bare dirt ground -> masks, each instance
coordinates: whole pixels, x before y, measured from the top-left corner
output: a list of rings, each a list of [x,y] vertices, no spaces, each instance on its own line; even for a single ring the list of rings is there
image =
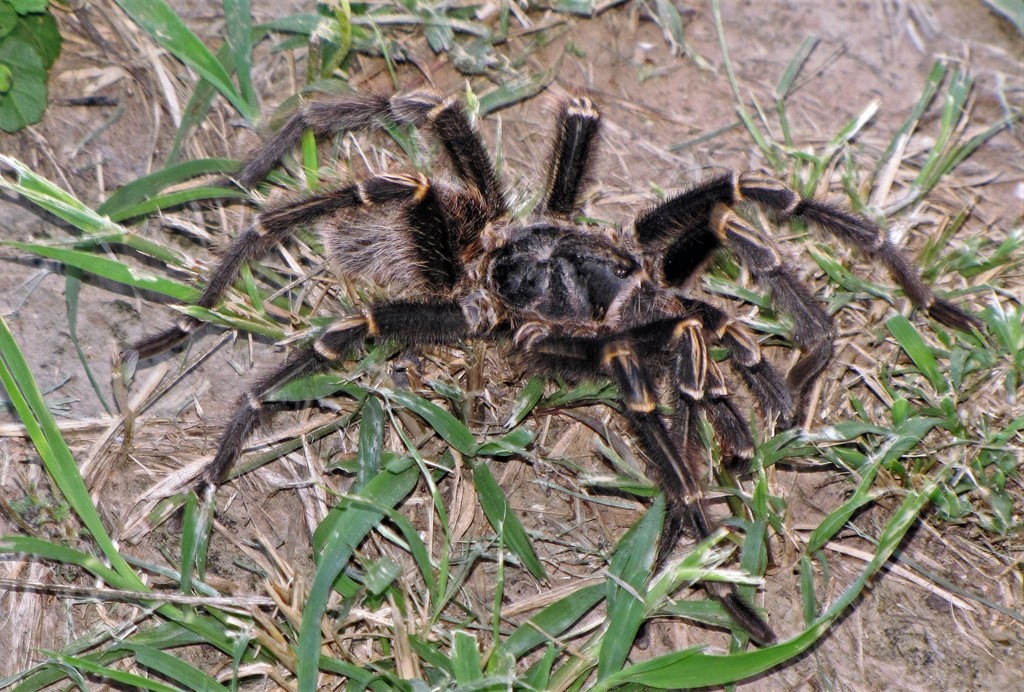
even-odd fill
[[[992,124],[1024,99],[1024,45],[1018,35],[977,1],[899,0],[824,3],[777,1],[723,3],[723,23],[736,78],[745,96],[770,105],[773,88],[805,36],[821,39],[787,105],[795,142],[819,147],[876,98],[882,107],[857,145],[876,159],[917,99],[935,59],[942,57],[968,65],[976,78],[973,123]],[[765,165],[738,122],[710,11],[702,2],[681,3],[691,55],[673,56],[655,25],[632,3],[590,20],[545,17],[566,25],[547,46],[528,55],[539,71],[560,64],[553,90],[583,87],[601,101],[607,123],[598,185],[589,203],[605,218],[623,219],[652,196],[653,186],[670,191],[722,169],[762,169]],[[61,419],[77,459],[97,464],[92,490],[116,535],[141,493],[176,468],[209,458],[222,422],[255,370],[281,356],[269,343],[244,339],[221,345],[165,395],[136,431],[129,457],[93,450],[110,421],[75,352],[66,319],[64,274],[58,266],[0,248],[0,308]],[[109,1],[102,0],[59,17],[66,45],[50,79],[52,105],[43,122],[18,135],[0,137],[0,151],[22,160],[93,206],[117,187],[161,166],[175,128],[172,102],[183,105],[182,68],[157,50]],[[879,578],[855,609],[806,657],[743,687],[751,689],[1019,689],[1024,687],[1024,631],[1018,623],[977,603],[955,605],[893,570]],[[957,172],[957,183],[939,189],[934,205],[956,212],[973,201],[972,215],[962,234],[1007,235],[1024,217],[1024,152],[1020,123],[994,137]],[[171,322],[173,312],[111,283],[88,279],[82,285],[77,332],[101,392],[110,404],[112,366],[122,345]],[[916,531],[903,552],[947,579],[1015,610],[1023,607],[1020,545],[1013,564],[984,561],[978,534],[925,525]],[[261,531],[274,536],[292,565],[309,567],[308,506],[279,491],[292,472],[273,466],[246,482],[226,520],[245,539]],[[0,629],[25,634],[0,654],[0,677],[21,669],[42,650],[58,649],[72,636],[69,626],[103,616],[71,601],[15,591],[0,594]],[[542,96],[499,113],[511,187],[526,185],[547,147],[551,96]],[[44,491],[46,480],[10,414],[0,410],[0,486],[8,502]],[[775,481],[790,504],[792,526],[815,525],[849,490],[829,473],[779,473]],[[563,471],[513,462],[499,480],[520,511],[560,520],[579,509],[533,488],[536,475]],[[876,304],[840,313],[838,359],[850,368],[872,369],[874,342],[856,339],[891,314],[889,305]],[[802,628],[794,557],[782,553],[765,589],[765,607],[780,634]],[[68,237],[68,231],[24,202],[0,198],[0,239],[39,240]],[[252,133],[232,122],[225,108],[191,141],[188,158],[213,155],[242,156],[256,142]],[[408,85],[431,81],[443,89],[459,91],[465,79],[413,37],[409,49],[419,67],[401,66],[399,74]],[[262,50],[257,85],[270,106],[298,91],[297,69],[288,56]],[[593,471],[602,470],[589,429],[561,422],[560,430],[539,442]],[[824,382],[811,425],[820,425],[846,406],[845,382],[839,375]],[[607,547],[639,514],[618,509],[588,525],[596,548]],[[221,42],[222,20],[214,11],[178,9],[190,26],[212,44]],[[676,649],[713,639],[706,630],[652,632],[652,650]],[[58,579],[46,565],[0,564],[4,577],[40,582]],[[829,556],[837,591],[863,567],[859,557],[837,554]],[[387,88],[387,77],[378,61],[364,58],[361,88]],[[144,388],[159,367],[173,372],[183,363],[181,355],[161,359],[138,372],[135,388]],[[219,573],[237,580],[240,590],[258,589],[226,552]],[[115,106],[69,106],[69,99],[84,95],[110,95]],[[193,354],[225,340],[221,331],[206,328],[192,348]],[[151,536],[138,545],[137,557],[160,562],[159,540]],[[213,237],[240,227],[243,211],[230,208]],[[673,147],[725,127],[721,134],[698,146]],[[261,19],[302,9],[257,7]],[[552,578],[552,586],[578,578],[571,566]],[[0,515],[0,535],[18,531],[7,515]],[[184,211],[175,216],[205,227],[204,217]],[[488,141],[494,142],[497,117],[483,124]],[[284,439],[294,429],[282,422],[272,433]],[[907,242],[910,253],[923,241],[914,235]],[[808,277],[817,289],[825,283],[821,276]]]

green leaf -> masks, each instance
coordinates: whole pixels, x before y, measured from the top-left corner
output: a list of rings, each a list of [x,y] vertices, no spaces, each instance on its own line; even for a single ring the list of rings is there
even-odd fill
[[[121,187],[96,209],[96,213],[102,215],[113,215],[122,213],[124,209],[138,204],[156,195],[166,187],[184,182],[198,176],[213,174],[232,174],[240,170],[240,163],[235,159],[206,158],[189,161],[181,164],[170,166],[135,180]]]
[[[6,188],[24,197],[38,206],[64,220],[88,234],[100,232],[109,233],[123,233],[124,229],[92,210],[72,195],[31,170],[26,164],[12,157],[0,155],[0,163],[14,170],[17,177],[13,182],[0,173],[0,188]]]
[[[157,692],[175,692],[178,688],[169,686],[138,675],[95,663],[87,658],[51,653],[50,655],[58,661],[75,670],[117,683],[116,687],[122,686],[135,689],[153,690]]]
[[[0,38],[4,37],[13,32],[18,21],[18,15],[8,2],[0,2]]]
[[[470,430],[450,413],[428,400],[411,392],[399,389],[383,392],[387,399],[414,412],[422,418],[444,439],[462,454],[469,456],[475,456],[477,452],[477,444],[475,438]]]
[[[302,402],[313,401],[333,395],[339,392],[344,392],[357,399],[361,398],[366,395],[366,391],[337,374],[325,373],[319,373],[298,378],[273,390],[267,398],[268,401],[291,401]]]
[[[20,38],[33,47],[42,59],[44,67],[47,71],[52,67],[60,53],[63,40],[56,20],[50,12],[39,14],[32,14],[22,17],[15,28],[14,35]]]
[[[157,42],[209,82],[251,123],[259,118],[259,112],[246,101],[235,87],[223,66],[164,0],[116,0],[117,4],[142,28]]]
[[[198,186],[157,196],[135,205],[124,208],[111,215],[112,220],[117,222],[136,217],[150,214],[154,211],[176,207],[190,202],[211,199],[245,199],[249,197],[248,193],[242,190],[208,186]]]
[[[895,315],[886,321],[886,326],[922,373],[928,378],[936,392],[948,392],[949,386],[938,365],[934,356],[922,337],[911,323],[901,315]]]
[[[532,442],[533,434],[525,428],[519,428],[498,439],[480,445],[476,455],[483,456],[506,457],[520,455],[525,455],[527,446]]]
[[[0,65],[0,98],[9,91],[13,85],[13,75],[9,67],[5,65]]]
[[[7,132],[14,132],[41,120],[47,101],[47,74],[42,59],[29,43],[14,35],[8,35],[0,44],[0,65],[6,66],[12,72],[13,80],[10,88],[0,99],[0,128]]]
[[[89,253],[76,250],[37,244],[14,242],[4,242],[0,244],[20,249],[44,257],[56,260],[90,273],[124,284],[160,293],[171,297],[182,302],[193,302],[198,299],[200,293],[197,289],[172,280],[156,276],[144,271],[134,269],[122,263]]]
[[[492,475],[488,466],[480,462],[473,468],[473,476],[480,504],[491,526],[501,535],[505,545],[519,558],[536,579],[546,579],[546,574],[544,568],[534,550],[526,531],[508,503],[506,495]]]
[[[227,37],[240,87],[241,94],[246,103],[255,111],[259,111],[258,99],[252,84],[251,76],[253,56],[252,51],[252,22],[250,0],[224,0],[223,4],[227,30]]]
[[[320,557],[303,613],[297,653],[298,657],[297,681],[300,692],[313,692],[316,688],[321,639],[320,628],[321,620],[326,610],[333,585],[344,569],[355,550],[365,537],[386,516],[383,512],[352,504],[333,509],[313,533],[314,544]],[[419,468],[413,465],[396,474],[384,469],[361,490],[359,496],[367,501],[392,508],[412,491],[419,476]]]
[[[941,482],[948,476],[948,471],[944,471],[919,493],[910,493],[885,527],[879,539],[877,551],[861,574],[819,618],[802,632],[790,640],[757,650],[724,656],[707,654],[691,649],[659,657],[640,663],[628,666],[604,679],[592,689],[602,692],[624,684],[656,689],[670,689],[718,686],[752,677],[786,661],[791,660],[810,647],[828,632],[833,622],[858,599],[869,579],[878,572],[891,557]]]
[[[663,494],[658,496],[648,511],[620,540],[609,563],[607,631],[602,639],[598,659],[598,680],[603,679],[620,670],[625,663],[646,613],[646,585],[651,576],[665,514],[665,499]]]
[[[478,644],[476,636],[464,631],[456,631],[454,637],[454,643],[452,655],[453,670],[456,682],[462,687],[481,679],[483,675]]]
[[[5,0],[17,13],[23,15],[31,13],[41,13],[46,12],[49,3],[48,0]]]
[[[535,407],[538,403],[543,395],[545,379],[541,377],[532,377],[519,393],[511,409],[505,428],[510,430],[520,423]]]
[[[500,647],[499,651],[510,655],[517,659],[542,643],[556,641],[558,637],[584,616],[604,598],[606,591],[606,584],[598,583],[585,586],[544,608],[513,632]]]
[[[157,673],[165,678],[184,685],[189,689],[196,690],[226,690],[215,679],[197,668],[174,656],[158,649],[140,645],[130,645],[126,647],[134,652],[136,660],[140,665]]]

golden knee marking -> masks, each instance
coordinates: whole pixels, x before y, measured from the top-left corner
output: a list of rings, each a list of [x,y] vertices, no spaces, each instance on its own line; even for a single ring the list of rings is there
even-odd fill
[[[316,354],[327,360],[336,361],[340,359],[343,355],[327,345],[322,338],[315,342],[313,348]]]
[[[427,115],[427,120],[432,123],[446,110],[457,106],[458,104],[457,100],[453,97],[448,96],[437,105],[430,109]]]
[[[585,97],[574,97],[566,104],[564,112],[568,116],[584,117],[595,120],[600,120],[600,114],[590,99]]]
[[[625,344],[609,344],[602,353],[602,364],[606,367],[613,365],[622,371],[626,380],[638,385],[637,390],[624,392],[626,407],[630,412],[647,414],[654,412],[657,408],[657,401],[653,392],[641,376],[642,372],[635,350]]]
[[[422,201],[428,193],[431,187],[429,179],[424,174],[386,174],[379,176],[379,179],[391,182],[407,187],[415,189],[411,197],[413,202],[418,203]]]
[[[356,194],[360,202],[364,206],[371,206],[373,203],[371,199],[367,193],[364,187],[364,183],[360,181],[355,187]]]
[[[680,341],[686,333],[701,326],[700,321],[694,318],[679,321],[674,328],[672,338],[674,342]]]

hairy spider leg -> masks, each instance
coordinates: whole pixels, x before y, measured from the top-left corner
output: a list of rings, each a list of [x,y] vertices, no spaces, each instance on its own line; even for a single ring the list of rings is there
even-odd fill
[[[713,229],[707,222],[716,204],[731,206],[749,200],[772,212],[778,219],[801,218],[819,227],[884,265],[915,306],[946,326],[966,332],[981,327],[980,321],[951,303],[936,296],[880,226],[867,218],[823,199],[802,197],[797,191],[779,180],[753,172],[731,172],[703,182],[640,214],[634,223],[637,235],[644,247],[667,249],[663,269],[665,281],[678,286],[688,279],[718,246]]]
[[[589,180],[594,148],[597,143],[600,129],[600,114],[590,99],[577,95],[562,103],[557,116],[556,135],[552,148],[545,191],[540,209],[547,213],[567,217],[579,211],[578,199],[583,187]]]
[[[250,227],[237,237],[210,277],[196,305],[209,309],[215,307],[237,275],[243,263],[260,258],[276,244],[287,239],[297,227],[314,223],[347,209],[392,203],[409,203],[409,225],[414,243],[422,256],[423,270],[431,281],[444,286],[454,283],[457,269],[455,252],[443,211],[430,180],[422,176],[382,175],[364,181],[289,202],[260,213]],[[140,340],[130,347],[144,359],[160,353],[178,344],[203,323],[188,315],[181,317],[173,327]]]
[[[665,525],[658,550],[659,562],[667,558],[686,525],[690,525],[700,540],[708,537],[714,532],[714,523],[707,514],[704,505],[704,493],[699,479],[692,473],[657,409],[658,400],[649,372],[643,364],[636,346],[626,333],[607,338],[555,336],[543,337],[532,343],[527,354],[528,362],[539,371],[584,378],[611,377],[620,388],[624,401],[623,414],[649,462],[648,467],[658,485],[666,495],[668,508]],[[771,629],[735,591],[731,586],[709,582],[704,585],[709,594],[719,600],[734,619],[757,643],[764,645],[776,640]],[[684,439],[691,435],[684,430]]]
[[[802,354],[787,376],[787,384],[798,402],[832,355],[834,334],[832,319],[803,284],[772,242],[737,215],[722,200],[731,194],[733,177],[724,176],[706,182],[641,214],[636,220],[636,234],[647,251],[668,247],[662,267],[663,280],[670,285],[679,285],[696,272],[722,244],[729,246],[757,279],[771,291],[773,297],[794,320],[792,338]],[[743,375],[754,391],[758,391],[758,382],[749,380],[750,370]],[[791,411],[786,411],[782,420],[789,418]]]
[[[304,132],[309,129],[318,138],[338,132],[381,127],[387,124],[409,124],[419,128],[428,128],[440,141],[460,181],[480,195],[489,212],[491,220],[506,212],[507,204],[486,148],[465,107],[459,100],[441,95],[429,89],[421,89],[397,94],[392,96],[352,93],[308,102],[292,114],[270,140],[256,151],[237,178],[242,187],[250,188],[263,179],[282,158],[299,143]]]
[[[794,404],[791,390],[783,378],[768,359],[764,356],[754,335],[740,323],[734,320],[724,311],[706,302],[689,297],[677,292],[675,298],[684,307],[680,314],[642,324],[630,331],[645,363],[665,351],[675,335],[676,326],[681,320],[697,318],[703,326],[704,337],[712,343],[727,349],[730,353],[729,364],[739,374],[748,390],[759,404],[766,418],[777,418],[781,427],[790,427],[793,423]]]
[[[396,301],[381,303],[368,307],[363,314],[345,317],[335,322],[310,345],[295,351],[279,366],[261,379],[241,400],[233,417],[220,438],[216,455],[204,471],[202,481],[203,486],[215,486],[223,481],[241,454],[246,441],[263,415],[272,413],[283,405],[265,400],[273,391],[298,378],[324,370],[339,362],[367,340],[389,340],[410,346],[428,344],[458,344],[468,336],[469,329],[460,303],[449,300],[438,300],[434,302]]]
[[[797,276],[795,271],[783,258],[770,239],[765,236],[723,204],[717,204],[711,212],[711,226],[717,236],[732,249],[759,282],[770,290],[773,298],[793,318],[792,339],[802,353],[787,375],[787,383],[799,400],[808,387],[827,364],[833,354],[834,325],[831,317]]]
[[[628,332],[640,359],[646,363],[660,355],[669,354],[672,360],[669,366],[669,379],[675,387],[677,395],[674,431],[681,431],[677,438],[690,446],[686,457],[700,456],[700,452],[704,447],[699,436],[698,417],[703,411],[715,433],[725,461],[736,469],[748,470],[755,451],[754,440],[748,425],[731,399],[724,375],[710,355],[707,344],[708,328],[702,316],[689,314],[669,319],[658,320],[632,329]]]
[[[379,127],[393,118],[390,97],[379,95],[356,93],[349,93],[308,102],[292,113],[276,133],[253,154],[236,178],[243,188],[251,188],[264,179],[286,154],[297,146],[305,131],[310,130],[318,139],[339,132]]]

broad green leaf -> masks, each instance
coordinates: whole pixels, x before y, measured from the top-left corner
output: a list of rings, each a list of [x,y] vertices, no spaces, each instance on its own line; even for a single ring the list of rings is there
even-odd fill
[[[10,87],[0,98],[0,128],[7,132],[15,132],[41,119],[47,105],[47,73],[42,59],[29,43],[14,34],[9,34],[0,43],[0,64],[9,68],[12,81]]]

